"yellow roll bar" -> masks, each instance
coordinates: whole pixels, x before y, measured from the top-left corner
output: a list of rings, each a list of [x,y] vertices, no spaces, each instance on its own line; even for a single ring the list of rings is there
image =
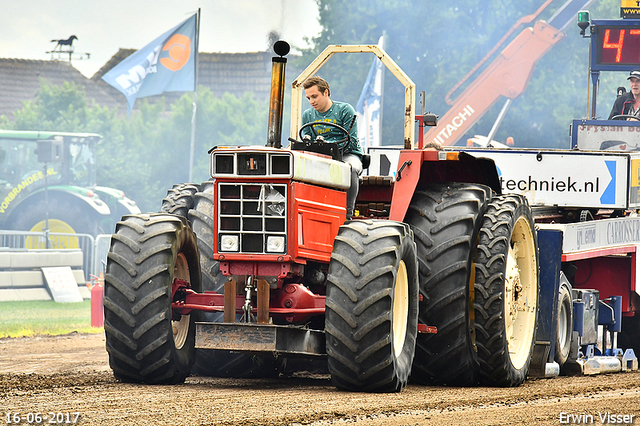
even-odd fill
[[[370,52],[377,56],[391,73],[402,83],[405,88],[404,138],[404,145],[405,149],[413,149],[413,145],[415,141],[415,84],[390,57],[386,52],[376,45],[329,45],[292,83],[291,137],[296,139],[301,123],[301,119],[303,110],[302,105],[302,98],[303,84],[306,79],[312,76],[336,53],[365,53]]]

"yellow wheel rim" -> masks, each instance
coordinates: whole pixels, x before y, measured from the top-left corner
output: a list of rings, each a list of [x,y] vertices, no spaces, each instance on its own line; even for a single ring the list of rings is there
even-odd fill
[[[190,315],[182,315],[179,321],[172,321],[172,326],[174,342],[176,349],[181,349],[184,345],[187,339],[189,333],[190,319]],[[183,253],[179,253],[177,256],[173,277],[180,279],[190,282],[190,274],[187,259]]]
[[[50,248],[57,249],[63,249],[78,248],[79,246],[78,238],[71,236],[54,236],[50,238]],[[68,223],[58,219],[48,219],[49,232],[56,233],[74,234],[77,232]],[[46,242],[38,237],[26,237],[26,248],[33,249],[46,249]],[[44,220],[35,224],[28,232],[44,232],[46,223]]]
[[[400,261],[400,263],[396,277],[394,288],[393,308],[392,315],[393,339],[394,356],[399,357],[403,350],[407,329],[407,322],[409,307],[408,293],[409,295],[407,271],[404,261]]]
[[[537,266],[534,239],[529,221],[525,217],[520,217],[514,227],[511,237],[509,251],[507,257],[505,280],[505,330],[511,362],[516,369],[522,368],[528,359],[535,330],[537,295],[538,290],[537,273]]]

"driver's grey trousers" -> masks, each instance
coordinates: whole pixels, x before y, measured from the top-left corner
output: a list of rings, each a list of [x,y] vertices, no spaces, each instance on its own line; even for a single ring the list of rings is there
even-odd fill
[[[356,200],[358,194],[359,188],[359,177],[362,173],[363,169],[362,163],[359,157],[353,154],[347,154],[343,156],[343,162],[347,163],[351,165],[351,183],[350,187],[347,191],[347,220],[351,219],[354,213]]]

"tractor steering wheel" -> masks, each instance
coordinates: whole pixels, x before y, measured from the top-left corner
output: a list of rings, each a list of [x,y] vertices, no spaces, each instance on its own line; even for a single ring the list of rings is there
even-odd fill
[[[299,131],[299,137],[302,141],[303,134],[303,130],[310,127],[310,130],[313,135],[313,140],[317,139],[318,134],[313,126],[322,125],[332,127],[337,129],[345,134],[345,138],[335,141],[338,145],[342,144],[342,143],[351,139],[351,137],[349,133],[346,129],[339,125],[334,123],[328,122],[319,121],[315,121],[303,125]]]
[[[617,115],[611,118],[611,120],[624,120],[631,119],[636,121],[640,121],[640,117],[634,115],[626,114],[620,114],[622,115]]]

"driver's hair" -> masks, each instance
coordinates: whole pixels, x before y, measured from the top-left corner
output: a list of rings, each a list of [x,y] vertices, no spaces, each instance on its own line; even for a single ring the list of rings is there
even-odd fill
[[[320,77],[315,76],[309,78],[304,81],[303,86],[305,90],[317,85],[319,91],[323,94],[326,90],[330,96],[330,87],[327,81]]]

